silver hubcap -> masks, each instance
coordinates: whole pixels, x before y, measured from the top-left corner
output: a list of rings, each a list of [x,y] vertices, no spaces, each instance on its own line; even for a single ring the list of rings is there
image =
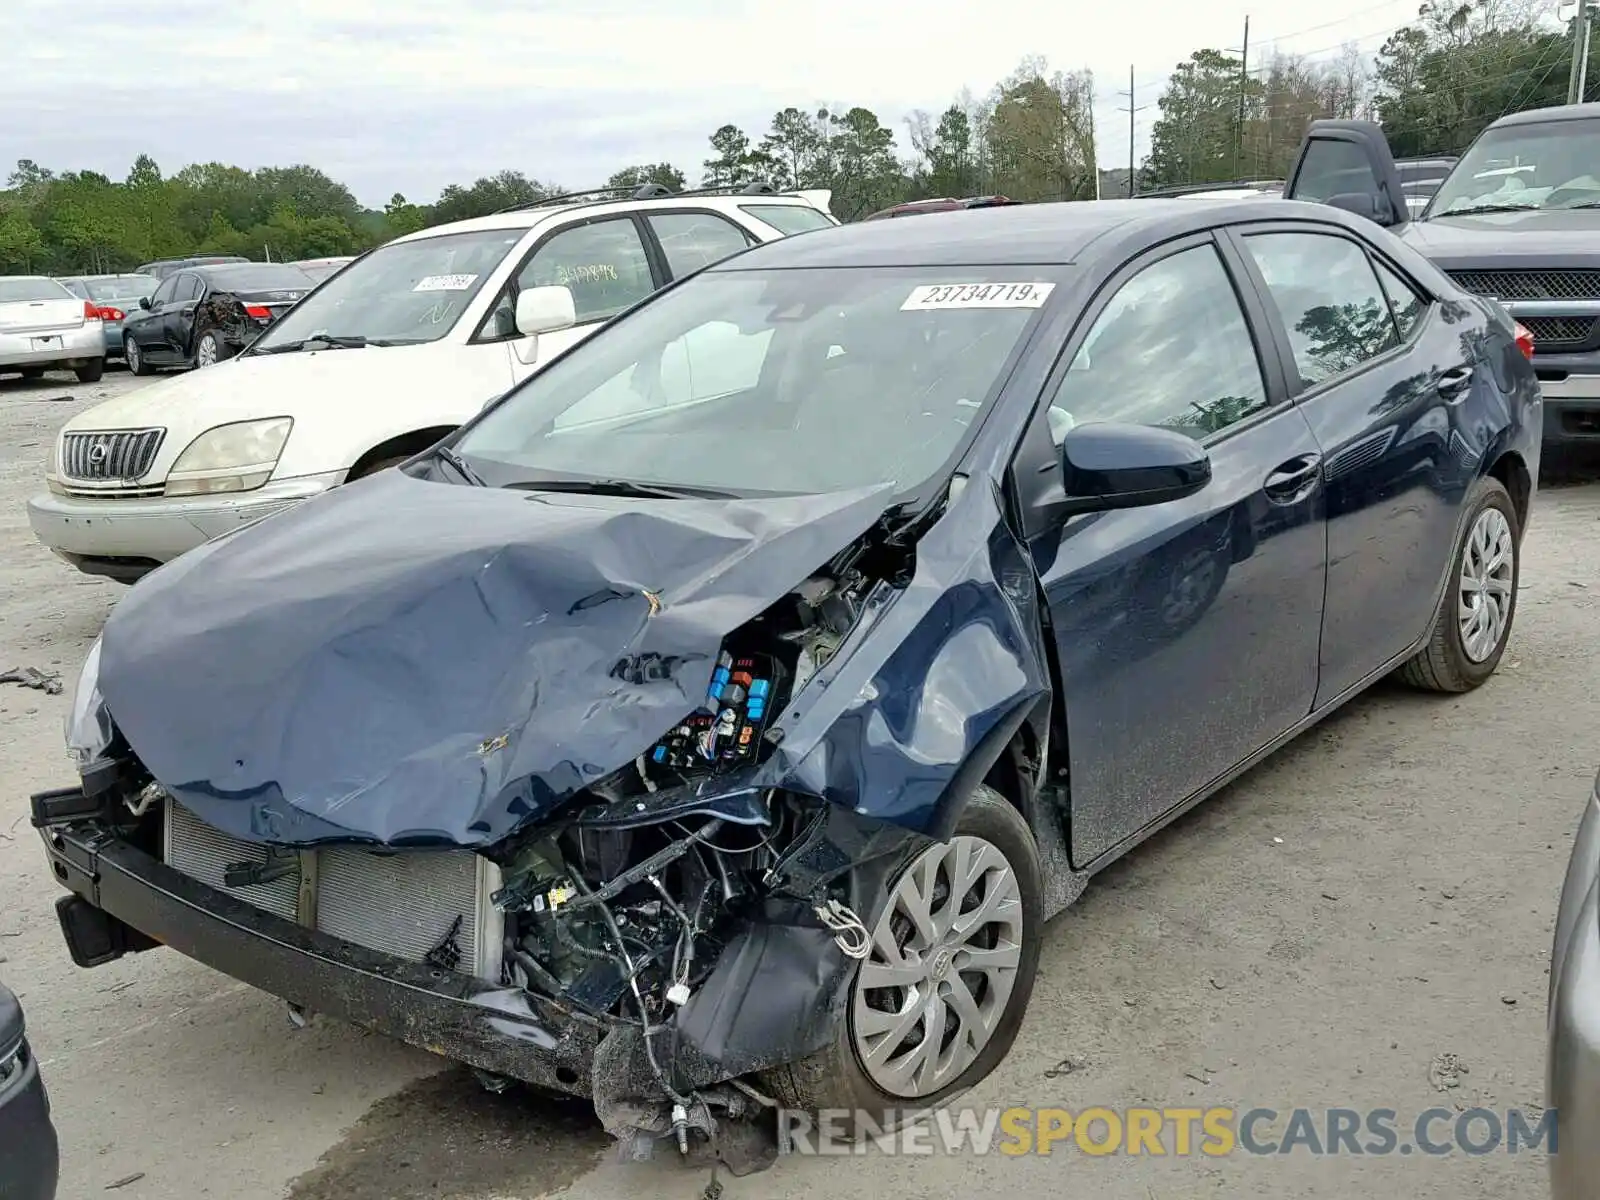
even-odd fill
[[[1482,511],[1475,520],[1467,539],[1459,584],[1458,620],[1463,651],[1470,661],[1480,663],[1488,659],[1500,645],[1507,628],[1513,603],[1513,575],[1516,551],[1509,523],[1499,509],[1491,507]]]
[[[209,335],[202,337],[197,350],[197,365],[202,367],[215,364],[216,358],[216,347],[213,339]]]
[[[890,1095],[909,1098],[929,1096],[954,1082],[981,1054],[1005,1012],[1017,979],[1023,933],[1022,897],[1015,874],[999,848],[979,837],[961,836],[926,850],[900,877],[872,934],[872,953],[862,964],[854,986],[851,1016],[852,1036],[857,1055],[870,1080]]]
[[[137,344],[130,338],[125,340],[125,356],[130,368],[137,368],[139,351],[138,353]]]

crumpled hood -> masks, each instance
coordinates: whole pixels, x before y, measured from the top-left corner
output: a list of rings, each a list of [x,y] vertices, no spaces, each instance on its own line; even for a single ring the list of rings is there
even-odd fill
[[[872,525],[888,501],[889,486],[826,495],[747,500],[647,500],[453,486],[389,470],[190,551],[132,588],[105,624],[99,683],[111,716],[151,774],[203,820],[237,836],[296,846],[348,837],[390,844],[488,845],[555,808],[563,798],[635,758],[699,703],[722,638],[771,604]]]

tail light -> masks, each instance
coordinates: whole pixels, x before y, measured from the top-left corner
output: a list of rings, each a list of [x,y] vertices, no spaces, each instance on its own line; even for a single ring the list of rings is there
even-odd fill
[[[250,304],[246,304],[244,307],[245,314],[252,318],[260,320],[270,320],[272,316],[271,310],[265,306]]]
[[[99,306],[95,311],[95,316],[104,321],[118,322],[125,319],[125,312],[113,306]]]
[[[83,306],[83,319],[86,321],[101,319],[99,308],[91,301],[85,300]]]
[[[1514,337],[1516,346],[1526,359],[1530,360],[1534,357],[1535,347],[1534,339],[1530,330],[1519,322],[1514,322]]]

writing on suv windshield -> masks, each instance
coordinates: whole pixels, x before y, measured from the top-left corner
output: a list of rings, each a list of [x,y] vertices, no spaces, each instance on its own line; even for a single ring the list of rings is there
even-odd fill
[[[492,486],[579,488],[585,479],[612,493],[631,483],[661,493],[750,495],[839,491],[891,483],[907,494],[935,475],[963,443],[997,393],[1012,358],[1056,287],[1052,268],[879,268],[712,271],[697,276],[587,340],[522,385],[464,433],[453,448]]]
[[[1430,217],[1538,209],[1592,208],[1600,201],[1600,120],[1558,120],[1489,130],[1470,148],[1441,185],[1426,213]]]
[[[386,245],[347,266],[268,329],[256,342],[251,353],[284,352],[317,346],[324,333],[339,341],[379,346],[432,342],[447,335],[499,265],[518,243],[522,232],[511,228],[440,235]]]

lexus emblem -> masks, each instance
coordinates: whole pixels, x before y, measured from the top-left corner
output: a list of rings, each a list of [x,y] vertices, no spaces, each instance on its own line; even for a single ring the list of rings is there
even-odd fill
[[[88,453],[88,460],[91,465],[98,466],[103,465],[109,457],[109,445],[104,441],[93,444]]]

